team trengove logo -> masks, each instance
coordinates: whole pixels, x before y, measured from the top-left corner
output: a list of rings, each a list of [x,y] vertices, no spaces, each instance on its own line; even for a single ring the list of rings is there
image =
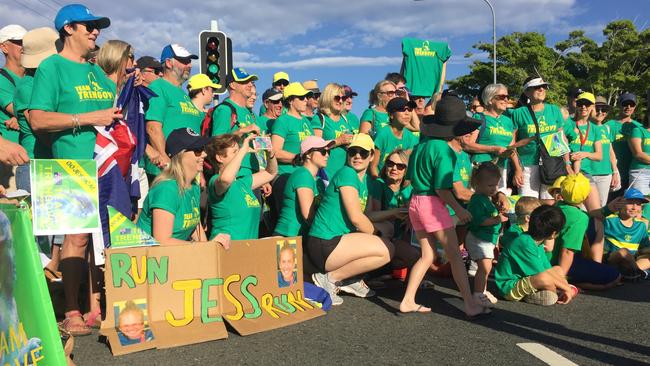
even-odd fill
[[[430,45],[429,41],[424,40],[421,47],[416,47],[414,48],[414,52],[415,56],[426,57],[434,57],[436,56],[436,52],[430,50]]]

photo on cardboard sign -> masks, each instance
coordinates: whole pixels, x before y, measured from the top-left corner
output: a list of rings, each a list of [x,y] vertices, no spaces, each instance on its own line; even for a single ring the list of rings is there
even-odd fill
[[[132,300],[122,301],[113,303],[113,307],[115,315],[115,319],[117,319],[116,330],[121,346],[126,346],[144,343],[154,340],[154,336],[148,324],[147,309],[147,302],[145,298]]]
[[[294,240],[286,241],[282,240],[277,242],[276,249],[277,247],[277,270],[278,286],[281,288],[288,287],[297,282],[297,257],[296,244]]]

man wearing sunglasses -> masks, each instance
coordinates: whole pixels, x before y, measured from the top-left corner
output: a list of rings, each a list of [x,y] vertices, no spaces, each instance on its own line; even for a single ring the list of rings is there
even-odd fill
[[[628,92],[624,92],[619,97],[616,104],[619,108],[619,113],[616,119],[609,120],[604,124],[610,129],[610,136],[617,161],[617,165],[620,176],[622,188],[627,188],[629,183],[629,171],[632,158],[632,154],[628,142],[632,130],[637,126],[644,130],[642,124],[632,118],[636,108],[637,100],[636,95]],[[624,192],[618,191],[622,194]]]
[[[0,69],[0,132],[4,139],[18,143],[18,125],[14,115],[13,103],[15,88],[18,83],[24,75],[24,70],[21,64],[22,39],[26,32],[24,28],[19,25],[9,25],[0,29],[0,50],[4,56],[6,61],[2,69]]]
[[[285,87],[289,85],[290,81],[289,76],[286,72],[281,71],[277,72],[273,75],[273,82],[271,88],[278,91],[282,93]],[[259,117],[265,114],[267,110],[267,106],[265,104],[261,104],[259,112]],[[282,113],[286,113],[286,109],[285,111]]]
[[[150,56],[144,56],[139,58],[136,62],[137,67],[140,69],[144,86],[148,87],[152,82],[162,77],[162,67],[161,63],[154,58]]]
[[[262,96],[263,105],[266,109],[265,113],[257,119],[257,124],[260,128],[263,134],[269,134],[271,130],[272,124],[281,114],[283,109],[282,102],[283,93],[275,89],[271,88],[265,91]]]
[[[311,93],[307,95],[307,106],[305,112],[302,114],[312,121],[312,128],[314,124],[320,126],[318,117],[317,120],[313,121],[315,114],[316,109],[317,111],[319,100],[321,95],[321,91],[317,83],[317,80],[309,80],[302,83],[303,87]]]
[[[183,83],[189,79],[192,60],[197,60],[198,56],[192,54],[185,48],[177,44],[169,44],[164,47],[161,53],[160,62],[162,66],[162,77],[152,81],[149,87],[158,96],[150,99],[148,109],[145,115],[147,123],[146,128],[150,143],[153,148],[146,151],[145,169],[150,180],[160,173],[160,169],[165,167],[171,161],[165,152],[166,137],[173,131],[180,128],[189,128],[195,131],[200,131],[203,116],[193,103],[188,95],[181,87]]]

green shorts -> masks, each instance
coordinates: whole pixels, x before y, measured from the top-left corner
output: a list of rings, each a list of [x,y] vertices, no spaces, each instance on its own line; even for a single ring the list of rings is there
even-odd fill
[[[520,301],[526,296],[531,295],[539,291],[533,287],[531,283],[530,276],[521,279],[517,281],[515,285],[505,297],[506,300],[513,301]]]

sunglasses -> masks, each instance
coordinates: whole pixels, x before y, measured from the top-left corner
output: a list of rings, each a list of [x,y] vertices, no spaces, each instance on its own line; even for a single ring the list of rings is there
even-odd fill
[[[546,90],[548,89],[548,85],[542,84],[544,85],[535,86],[530,88],[537,90],[543,89]]]
[[[320,93],[314,93],[312,94],[308,97],[315,99],[319,99],[321,95]]]
[[[333,97],[333,100],[336,102],[346,101],[348,98],[347,96],[343,96],[337,95]]]
[[[576,103],[576,107],[588,107],[592,105],[592,103],[588,101],[579,101],[577,102]]]
[[[314,152],[318,152],[322,155],[325,156],[330,154],[330,150],[328,148],[324,147],[320,148],[315,148],[310,150]]]
[[[396,93],[396,91],[381,91],[377,94],[384,94],[390,96],[392,95],[393,97]]]
[[[266,102],[268,102],[272,104],[277,104],[281,103],[281,100],[271,100],[267,99]]]
[[[8,42],[9,42],[17,46],[18,46],[22,47],[23,45],[23,41],[21,40],[8,40]]]
[[[285,86],[285,87],[289,85],[289,82],[285,80],[280,80],[273,84],[276,86]]]
[[[304,101],[305,100],[307,96],[294,96],[294,98],[300,100],[300,101]]]
[[[193,152],[196,157],[199,157],[203,155],[204,149],[202,148],[198,148],[200,149],[194,149],[186,150],[186,152]]]
[[[637,105],[635,103],[631,102],[626,102],[622,104],[622,107],[626,108],[630,107],[628,108],[633,108]]]
[[[387,160],[385,164],[385,166],[389,169],[395,167],[397,170],[402,171],[406,169],[407,165],[402,163],[397,163],[391,160]]]
[[[508,99],[510,97],[506,94],[502,94],[504,95],[496,95],[492,98],[499,101],[503,101]]]
[[[91,22],[80,22],[76,23],[79,24],[83,25],[86,28],[87,32],[91,33],[96,29],[100,30],[99,29],[95,23]]]
[[[365,159],[369,157],[370,153],[370,151],[357,147],[352,147],[347,150],[347,154],[350,158],[354,157],[358,154],[362,159]]]
[[[396,109],[395,112],[410,112],[413,110],[409,107],[401,107],[403,108]]]
[[[596,107],[596,113],[607,113],[608,111],[608,109],[604,107]]]

